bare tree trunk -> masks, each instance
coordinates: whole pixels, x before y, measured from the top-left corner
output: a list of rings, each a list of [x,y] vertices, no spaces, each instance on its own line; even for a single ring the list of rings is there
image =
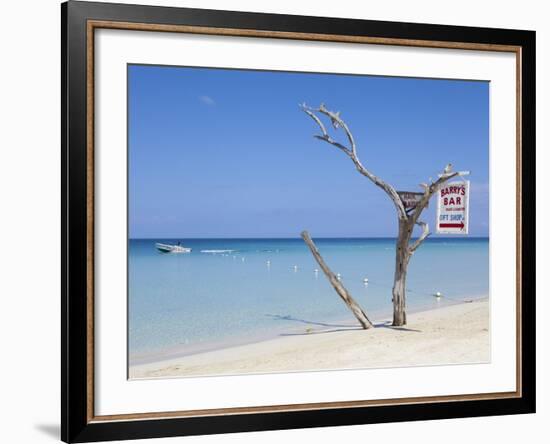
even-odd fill
[[[393,326],[399,326],[406,325],[406,279],[408,263],[411,255],[409,248],[409,243],[412,232],[413,225],[411,219],[399,219],[399,232],[396,244],[396,256],[395,263],[394,284],[392,290],[393,312]]]
[[[308,246],[317,262],[327,277],[329,281],[337,293],[352,312],[364,329],[368,329],[374,326],[373,325],[365,313],[353,298],[344,286],[338,279],[336,275],[332,272],[321,256],[316,246],[307,231],[303,231],[301,235],[305,242]]]

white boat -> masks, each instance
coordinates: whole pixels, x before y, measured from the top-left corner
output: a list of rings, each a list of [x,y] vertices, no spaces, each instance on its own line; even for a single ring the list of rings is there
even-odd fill
[[[193,250],[190,248],[184,247],[178,244],[179,245],[173,245],[160,243],[156,243],[155,245],[158,251],[162,252],[163,253],[189,253]]]

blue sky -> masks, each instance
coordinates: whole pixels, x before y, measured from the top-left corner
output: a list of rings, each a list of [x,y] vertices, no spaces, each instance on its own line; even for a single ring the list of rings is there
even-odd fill
[[[368,169],[400,190],[421,191],[418,183],[434,178],[449,161],[459,170],[471,170],[470,235],[488,236],[489,204],[489,84],[484,82],[300,73],[272,72],[130,65],[128,69],[129,94],[129,234],[132,238],[295,237],[305,228],[315,237],[395,237],[397,226],[395,208],[385,193],[356,171],[350,159],[337,149],[312,137],[318,130],[314,122],[298,108],[300,102],[317,107],[322,101],[330,110],[339,110],[355,136],[361,160]],[[435,198],[422,217],[435,230]],[[333,133],[343,142],[344,134]]]

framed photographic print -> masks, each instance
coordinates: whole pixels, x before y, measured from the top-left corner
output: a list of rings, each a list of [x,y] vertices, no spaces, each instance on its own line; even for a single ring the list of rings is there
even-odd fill
[[[79,442],[535,412],[535,32],[524,31],[69,1],[62,5],[62,254],[62,440]]]

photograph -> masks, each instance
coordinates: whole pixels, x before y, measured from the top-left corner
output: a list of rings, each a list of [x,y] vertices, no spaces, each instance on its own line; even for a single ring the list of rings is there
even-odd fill
[[[298,72],[128,63],[127,68],[127,144],[128,172],[127,273],[128,379],[145,379],[472,364],[491,363],[491,314],[490,267],[490,184],[489,163],[490,81],[401,77],[322,72]]]

